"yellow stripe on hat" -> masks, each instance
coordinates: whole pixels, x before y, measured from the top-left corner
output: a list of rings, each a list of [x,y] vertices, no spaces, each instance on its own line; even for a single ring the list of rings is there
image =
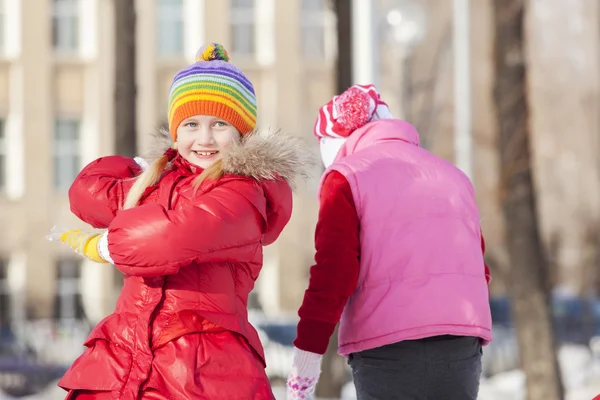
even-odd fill
[[[219,90],[215,87],[208,87],[213,86],[212,82],[210,85],[196,85],[196,87],[191,87],[191,90],[187,90],[183,91],[171,100],[170,111],[172,112],[181,104],[181,100],[194,94],[201,95],[218,95],[229,99],[236,104],[246,112],[248,116],[252,116],[256,114],[256,108],[248,100],[244,101],[240,98],[228,92],[231,88],[227,86],[222,86],[223,90]]]
[[[239,105],[243,107],[252,113],[256,113],[256,104],[253,104],[252,100],[237,88],[230,84],[225,84],[217,81],[207,80],[202,81],[198,80],[199,81],[194,81],[178,86],[174,93],[178,92],[177,96],[170,98],[170,104],[174,104],[179,99],[187,95],[192,92],[208,92],[219,93],[225,96],[230,97],[239,103]]]
[[[242,117],[246,123],[254,127],[256,123],[256,118],[248,114],[248,111],[235,102],[230,100],[228,96],[226,98],[222,95],[206,93],[201,94],[197,91],[194,91],[194,94],[189,94],[177,99],[173,104],[171,108],[171,112],[169,114],[169,121],[172,122],[175,111],[184,104],[191,102],[200,101],[207,102],[211,101],[226,105],[232,109]]]

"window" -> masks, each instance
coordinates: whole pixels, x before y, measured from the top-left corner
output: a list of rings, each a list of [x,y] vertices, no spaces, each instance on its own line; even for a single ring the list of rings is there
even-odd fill
[[[79,45],[79,0],[53,0],[53,12],[52,37],[54,49],[58,52],[63,53],[72,53],[77,52]]]
[[[325,28],[327,11],[326,6],[326,0],[302,0],[301,23],[301,37],[302,53],[304,57],[314,59],[321,59],[325,58]]]
[[[4,326],[10,322],[11,318],[11,303],[10,288],[8,282],[8,260],[4,258],[0,258],[0,327]]]
[[[254,0],[231,0],[231,27],[232,39],[231,52],[240,55],[254,55],[255,51],[255,25]]]
[[[5,30],[6,22],[6,15],[5,4],[6,0],[0,0],[0,52],[4,52],[6,45],[6,34]]]
[[[157,51],[160,56],[175,56],[183,54],[183,0],[158,0],[157,5]]]
[[[56,121],[53,152],[54,156],[54,178],[54,187],[60,191],[66,191],[74,180],[80,169],[80,125],[78,120],[60,119]]]
[[[0,191],[4,191],[6,184],[6,164],[7,150],[5,128],[5,119],[0,119]]]
[[[57,281],[54,308],[54,318],[57,320],[81,320],[85,318],[80,287],[81,261],[75,258],[62,258],[56,263]]]

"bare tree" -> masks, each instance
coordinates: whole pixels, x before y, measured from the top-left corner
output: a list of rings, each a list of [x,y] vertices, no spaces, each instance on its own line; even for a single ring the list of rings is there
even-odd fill
[[[136,156],[136,100],[135,47],[135,15],[134,0],[114,0],[115,22],[115,58],[116,62],[115,79],[115,91],[114,95],[115,105],[115,150],[118,154],[131,157]]]
[[[340,94],[352,85],[352,0],[332,0],[334,11],[336,15],[337,47],[336,72],[336,92]]]
[[[506,220],[507,242],[511,265],[508,278],[508,285],[514,319],[516,324],[521,363],[526,376],[527,399],[532,400],[556,400],[565,398],[558,365],[550,304],[548,268],[538,230],[535,193],[533,185],[531,161],[529,111],[524,39],[524,16],[526,9],[526,0],[493,0],[494,23],[495,31],[494,62],[496,71],[494,97],[499,134],[500,165],[503,190],[503,212]]]
[[[444,106],[444,100],[439,98],[440,82],[444,79],[452,52],[452,43],[451,26],[446,26],[445,33],[435,45],[435,53],[427,67],[428,71],[427,76],[416,82],[413,73],[413,67],[414,61],[411,55],[402,61],[404,65],[403,70],[405,71],[402,78],[402,101],[406,108],[404,118],[418,129],[420,140],[420,146],[429,150],[435,140],[436,134],[439,130],[439,118]]]

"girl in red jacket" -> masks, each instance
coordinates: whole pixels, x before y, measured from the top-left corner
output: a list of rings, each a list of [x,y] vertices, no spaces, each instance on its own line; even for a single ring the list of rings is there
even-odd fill
[[[71,211],[83,221],[104,232],[95,236],[74,229],[54,236],[94,261],[114,264],[124,275],[124,283],[114,312],[97,325],[84,343],[85,350],[58,384],[68,392],[67,399],[186,400],[190,399],[241,400],[274,398],[266,375],[263,350],[256,331],[247,320],[247,300],[262,267],[262,247],[275,241],[290,218],[292,206],[291,181],[309,164],[308,155],[299,140],[278,132],[255,132],[257,109],[253,85],[241,71],[230,63],[227,53],[221,45],[211,44],[199,50],[195,63],[179,72],[175,77],[170,91],[168,143],[161,156],[149,165],[144,160],[113,156],[100,158],[87,166],[78,176],[69,191]]]

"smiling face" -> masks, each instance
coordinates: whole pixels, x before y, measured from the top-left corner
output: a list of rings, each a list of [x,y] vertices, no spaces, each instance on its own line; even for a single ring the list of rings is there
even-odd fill
[[[182,121],[177,130],[177,148],[182,157],[189,162],[204,169],[208,167],[221,157],[221,152],[234,142],[240,139],[241,135],[236,128],[226,121],[217,117],[205,115],[196,115]]]

